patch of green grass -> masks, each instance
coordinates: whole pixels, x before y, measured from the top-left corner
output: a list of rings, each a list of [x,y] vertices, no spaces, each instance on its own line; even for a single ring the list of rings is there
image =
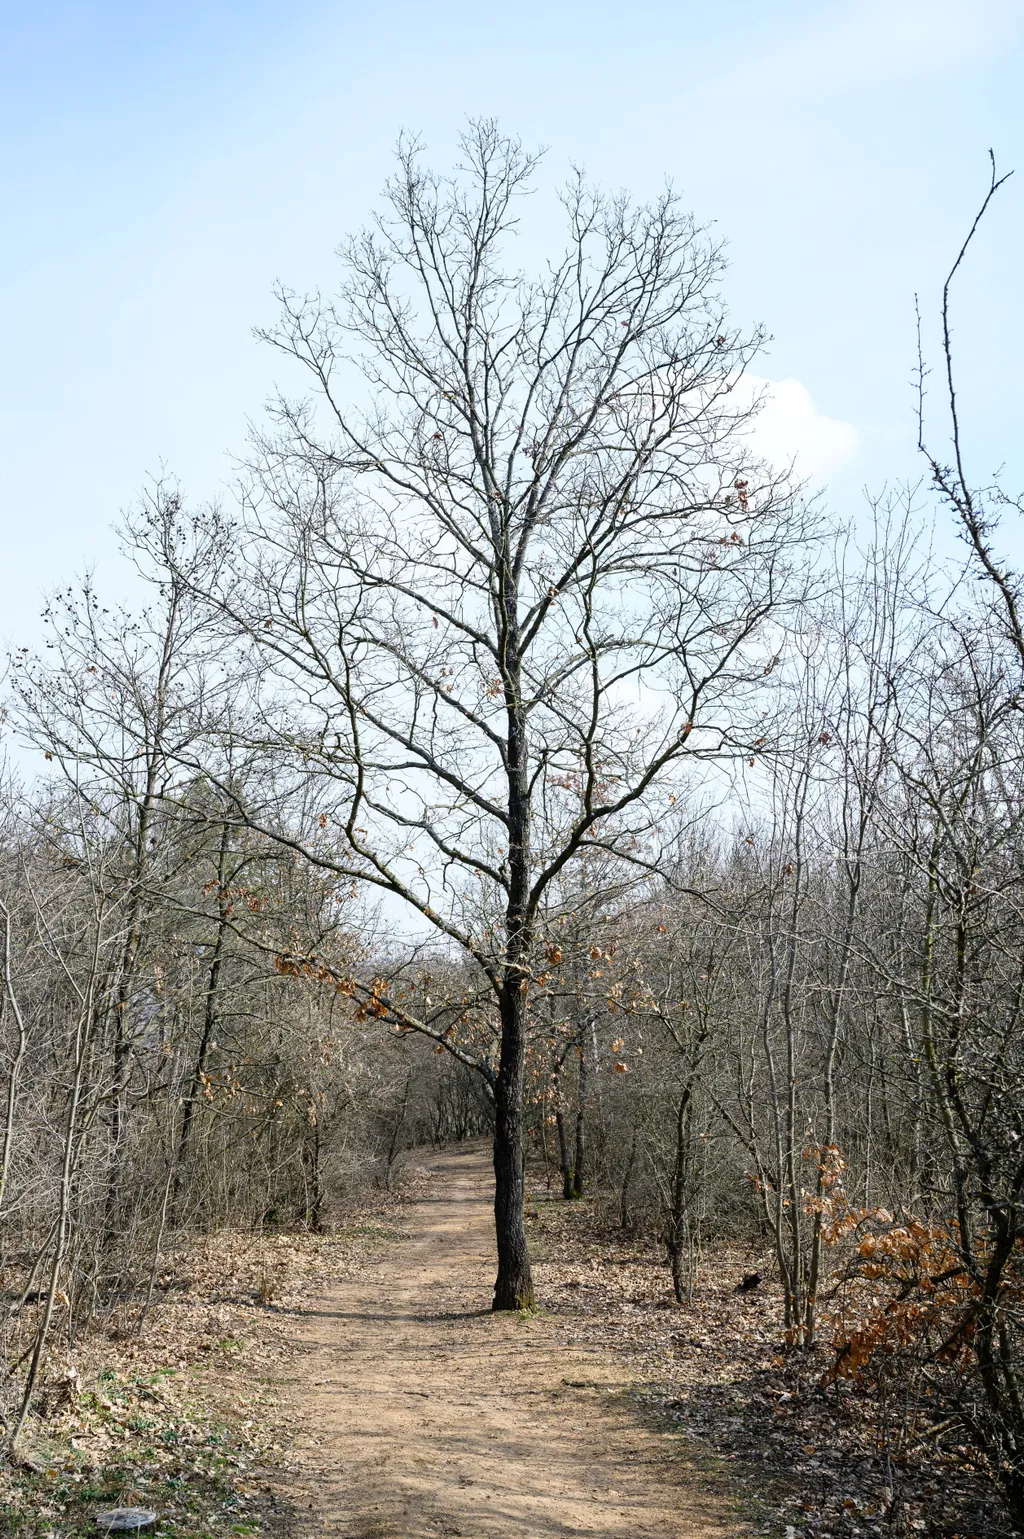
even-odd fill
[[[107,1368],[79,1395],[76,1406],[56,1423],[36,1423],[25,1466],[0,1470],[0,1502],[6,1539],[44,1539],[57,1534],[66,1539],[96,1539],[95,1513],[111,1506],[142,1506],[158,1512],[158,1522],[145,1533],[157,1539],[224,1539],[229,1532],[250,1539],[269,1533],[262,1496],[252,1487],[251,1469],[266,1450],[251,1423],[237,1427],[215,1420],[178,1384],[169,1383],[174,1370],[123,1376]]]

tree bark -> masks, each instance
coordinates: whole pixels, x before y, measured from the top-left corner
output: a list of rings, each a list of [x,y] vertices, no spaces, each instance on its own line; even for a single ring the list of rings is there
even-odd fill
[[[177,1222],[180,1196],[188,1165],[192,1128],[202,1089],[203,1077],[218,1016],[219,998],[219,983],[226,937],[229,906],[225,888],[229,835],[228,824],[223,824],[218,855],[217,881],[218,925],[208,978],[202,1030],[190,1078],[188,1093],[184,1105],[176,1155],[171,1207],[172,1219]]]
[[[492,1308],[496,1311],[530,1309],[535,1301],[524,1215],[524,1079],[532,934],[531,803],[527,717],[523,701],[522,643],[519,627],[518,573],[510,555],[506,526],[500,551],[497,614],[500,662],[504,690],[507,727],[505,758],[507,784],[508,868],[504,968],[498,1001],[501,1030],[498,1073],[494,1085],[495,1115],[494,1161],[496,1238],[498,1265]]]
[[[620,1228],[627,1231],[631,1228],[631,1216],[628,1202],[630,1190],[635,1169],[637,1149],[637,1132],[634,1126],[630,1150],[622,1180],[620,1191],[619,1214]]]
[[[577,1198],[583,1197],[585,1188],[586,1142],[587,1055],[587,1045],[585,1032],[581,1032],[579,1051],[578,1080],[578,1094],[575,1129],[575,1150],[572,1177],[572,1197]]]
[[[496,1311],[530,1309],[535,1301],[524,1214],[523,1086],[525,1053],[526,997],[521,979],[515,978],[506,986],[501,1003],[502,1030],[499,1069],[495,1085],[495,1135],[494,1140],[495,1214],[498,1269],[492,1308]]]

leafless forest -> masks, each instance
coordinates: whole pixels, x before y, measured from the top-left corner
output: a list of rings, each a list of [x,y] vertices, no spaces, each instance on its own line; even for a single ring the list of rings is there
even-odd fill
[[[204,505],[200,490],[155,484],[123,521],[124,548],[150,596],[130,613],[83,581],[48,600],[44,646],[12,656],[5,687],[7,741],[19,745],[3,788],[0,845],[0,1254],[3,1433],[14,1455],[56,1363],[92,1330],[143,1331],[162,1289],[162,1257],[181,1234],[300,1225],[327,1232],[418,1145],[494,1136],[498,1310],[535,1305],[524,1214],[524,1170],[594,1204],[597,1219],[660,1246],[667,1290],[685,1303],[698,1262],[723,1244],[750,1243],[784,1282],[778,1351],[814,1361],[823,1382],[888,1386],[930,1409],[927,1437],[965,1440],[1019,1527],[1024,1516],[1024,590],[1006,555],[1019,534],[1017,503],[973,476],[957,418],[949,318],[964,264],[940,299],[946,344],[922,392],[922,485],[879,498],[855,532],[837,530],[826,499],[751,454],[749,399],[735,387],[763,341],[730,321],[719,295],[724,253],[670,192],[646,207],[570,182],[546,264],[523,276],[515,244],[535,163],[517,144],[478,124],[450,180],[403,146],[379,221],[345,245],[337,295],[280,294],[280,323],[266,335],[292,385],[253,433],[233,504]]]

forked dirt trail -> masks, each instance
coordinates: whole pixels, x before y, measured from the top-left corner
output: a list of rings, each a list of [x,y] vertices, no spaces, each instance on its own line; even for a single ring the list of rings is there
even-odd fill
[[[296,1461],[288,1494],[309,1516],[308,1533],[359,1539],[429,1539],[439,1535],[531,1539],[578,1534],[618,1539],[731,1539],[740,1527],[724,1503],[702,1491],[684,1463],[671,1460],[669,1440],[639,1426],[627,1402],[615,1393],[628,1388],[622,1364],[602,1348],[573,1347],[558,1317],[492,1316],[487,1309],[494,1274],[490,1169],[487,1154],[478,1147],[432,1158],[428,1192],[408,1209],[408,1234],[356,1278],[338,1285],[305,1319],[301,1336],[311,1350],[285,1400],[294,1435],[288,1455]]]

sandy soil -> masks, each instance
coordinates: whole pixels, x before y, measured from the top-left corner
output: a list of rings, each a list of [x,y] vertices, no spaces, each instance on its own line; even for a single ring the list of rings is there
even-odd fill
[[[431,1159],[426,1193],[407,1210],[407,1236],[312,1307],[299,1328],[307,1350],[300,1378],[279,1386],[289,1422],[294,1428],[288,1496],[309,1518],[309,1533],[348,1539],[429,1539],[585,1535],[608,1539],[733,1539],[740,1525],[724,1503],[700,1489],[699,1478],[678,1455],[679,1443],[641,1427],[626,1397],[626,1368],[609,1350],[572,1346],[557,1316],[492,1316],[488,1307],[494,1272],[490,1172],[486,1150],[476,1146]]]

